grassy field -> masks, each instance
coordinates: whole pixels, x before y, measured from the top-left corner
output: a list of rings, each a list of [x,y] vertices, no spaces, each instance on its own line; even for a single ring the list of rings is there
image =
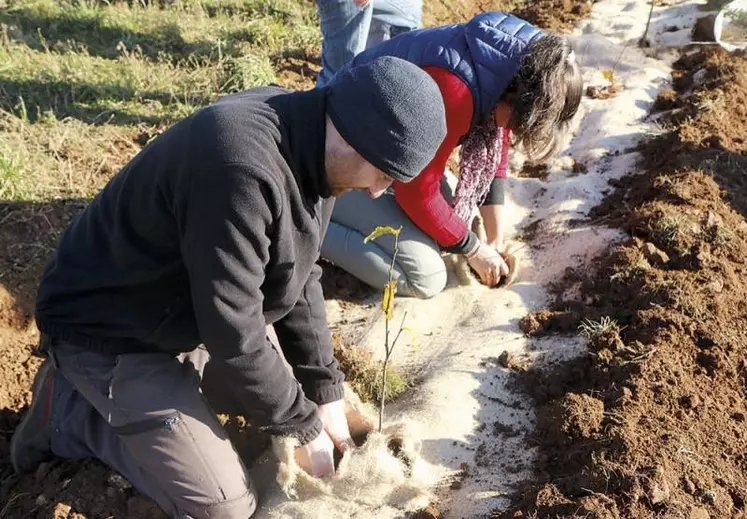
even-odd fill
[[[179,0],[112,2],[101,0],[42,0],[36,1],[0,0],[0,200],[40,200],[87,197],[100,188],[117,169],[163,128],[219,96],[263,84],[278,82],[287,86],[311,82],[312,74],[301,75],[319,52],[320,38],[313,2],[294,0]]]
[[[169,125],[222,95],[273,82],[291,88],[310,88],[318,71],[321,39],[314,0],[0,0],[0,201],[47,201],[68,198],[89,198],[148,141]],[[521,0],[425,0],[423,22],[425,26],[465,21],[481,10],[515,10],[524,17],[561,29],[583,13],[580,9],[565,22],[556,0]]]

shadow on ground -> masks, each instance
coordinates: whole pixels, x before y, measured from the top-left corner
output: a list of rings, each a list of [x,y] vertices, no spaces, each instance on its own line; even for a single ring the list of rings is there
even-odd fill
[[[30,122],[36,122],[45,112],[52,112],[58,120],[71,117],[93,125],[109,124],[126,125],[145,123],[154,125],[172,121],[165,117],[156,116],[114,108],[110,104],[133,101],[142,104],[154,101],[165,106],[185,101],[174,93],[169,92],[149,91],[140,92],[122,85],[110,83],[78,83],[74,81],[0,78],[0,109],[15,113],[22,112]],[[204,105],[212,101],[214,96],[207,94],[193,94],[188,101],[196,105]]]

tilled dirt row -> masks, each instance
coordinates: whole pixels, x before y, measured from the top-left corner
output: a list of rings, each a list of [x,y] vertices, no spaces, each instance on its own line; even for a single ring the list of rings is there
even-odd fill
[[[746,517],[747,492],[747,136],[747,58],[715,49],[688,52],[675,64],[675,89],[661,94],[656,104],[670,131],[643,144],[642,174],[615,183],[617,189],[593,214],[598,221],[624,229],[629,235],[627,242],[613,246],[598,260],[595,272],[569,272],[552,307],[523,319],[522,326],[527,334],[583,333],[589,345],[589,355],[567,363],[516,373],[517,384],[538,403],[537,427],[529,446],[538,448],[540,462],[536,477],[517,497],[517,506],[501,517],[606,519],[664,517],[697,519]]]

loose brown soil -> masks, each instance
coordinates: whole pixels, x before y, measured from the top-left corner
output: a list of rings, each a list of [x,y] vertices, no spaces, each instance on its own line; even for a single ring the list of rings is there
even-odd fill
[[[526,334],[576,333],[582,324],[588,342],[589,356],[517,375],[517,382],[538,404],[537,428],[530,441],[539,453],[538,477],[518,494],[515,508],[500,517],[565,518],[746,518],[747,478],[747,269],[747,108],[747,58],[710,48],[684,57],[676,65],[676,96],[666,92],[656,106],[670,110],[671,132],[643,144],[642,174],[616,182],[617,189],[593,214],[629,232],[629,241],[610,248],[598,261],[599,269],[581,278],[581,296],[576,300],[559,300],[548,310],[526,317],[522,324]]]
[[[41,360],[32,354],[39,337],[33,319],[35,293],[46,259],[69,221],[88,202],[84,200],[61,200],[43,203],[11,203],[0,201],[0,358],[4,359],[0,365],[0,519],[50,518],[61,519],[128,518],[159,518],[164,516],[153,504],[119,479],[117,475],[96,462],[59,462],[43,466],[36,474],[19,477],[14,475],[9,460],[9,447],[12,434],[30,400],[30,385]],[[522,0],[489,1],[460,0],[456,1],[426,0],[424,8],[424,24],[464,22],[482,10],[512,11],[548,29],[566,29],[587,13],[590,5],[586,0],[551,0],[527,3]],[[295,89],[311,88],[320,63],[312,51],[296,54],[277,56],[275,60],[279,84]],[[371,292],[338,270],[325,265],[326,276],[324,293],[338,302],[344,312]],[[227,426],[241,453],[250,460],[264,440],[235,417],[227,421]],[[359,330],[363,324],[356,320],[342,332]],[[439,517],[437,509],[433,508],[422,512],[424,517]],[[136,144],[143,146],[151,135],[144,135]],[[127,151],[134,155],[137,148]]]

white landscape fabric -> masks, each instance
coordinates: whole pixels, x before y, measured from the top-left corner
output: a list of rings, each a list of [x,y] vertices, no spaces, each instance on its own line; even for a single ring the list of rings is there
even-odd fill
[[[605,86],[610,82],[603,72],[611,69],[623,89],[610,100],[583,98],[575,133],[566,151],[552,163],[548,180],[512,178],[508,188],[509,228],[515,231],[535,222],[534,238],[528,245],[511,244],[522,264],[520,278],[510,289],[488,289],[476,285],[451,288],[431,301],[398,300],[394,323],[398,324],[404,310],[416,341],[399,345],[393,356],[394,363],[415,372],[421,381],[411,395],[387,407],[387,420],[412,423],[412,435],[422,442],[422,460],[411,478],[389,459],[382,441],[359,453],[323,491],[300,490],[296,498],[289,498],[273,480],[278,469],[269,470],[259,477],[265,480],[259,517],[333,518],[337,517],[384,518],[404,516],[404,510],[425,503],[435,495],[451,512],[446,517],[486,517],[493,509],[505,507],[513,484],[530,476],[533,454],[525,445],[522,437],[531,429],[534,417],[530,402],[506,389],[507,373],[495,360],[504,351],[545,359],[579,354],[583,349],[578,339],[552,338],[530,343],[518,329],[518,319],[547,303],[546,284],[561,277],[567,267],[585,266],[611,242],[620,238],[618,231],[578,223],[610,188],[607,181],[635,172],[637,156],[633,148],[639,140],[660,130],[647,114],[659,90],[668,85],[674,53],[663,48],[686,44],[701,2],[670,2],[655,9],[648,38],[651,46],[644,50],[638,47],[649,13],[649,3],[641,0],[601,0],[594,5],[591,16],[578,25],[571,37],[587,85]],[[366,347],[383,354],[383,326],[377,326],[367,337]],[[465,462],[470,476],[452,489],[449,484]],[[574,161],[587,167],[584,173],[573,172]]]

